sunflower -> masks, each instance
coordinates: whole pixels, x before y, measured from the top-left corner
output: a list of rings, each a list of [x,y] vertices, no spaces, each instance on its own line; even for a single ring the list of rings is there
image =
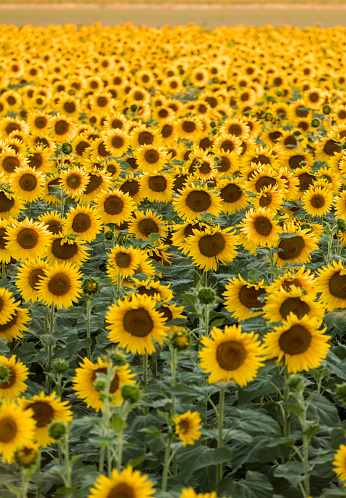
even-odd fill
[[[257,194],[253,200],[253,203],[255,210],[262,208],[273,213],[274,213],[279,209],[281,205],[284,201],[285,196],[283,191],[279,190],[275,187],[268,186],[263,188],[259,194]]]
[[[130,138],[126,132],[119,129],[108,130],[105,134],[103,131],[103,139],[106,150],[110,153],[112,157],[121,157],[127,151],[130,146]]]
[[[25,220],[18,222],[14,222],[7,230],[6,241],[7,239],[6,247],[14,258],[18,260],[35,260],[44,257],[48,249],[50,243],[51,237],[50,233],[43,223],[34,222],[32,219],[25,218]]]
[[[33,111],[28,115],[27,122],[30,127],[30,130],[41,133],[47,133],[51,122],[51,116],[43,111]]]
[[[185,242],[182,252],[189,255],[191,257],[194,264],[205,271],[216,270],[219,263],[225,264],[231,262],[237,256],[236,245],[238,244],[238,240],[234,233],[228,233],[233,229],[231,228],[221,229],[219,224],[213,228],[209,228],[202,232],[193,230],[194,235],[188,237]]]
[[[30,320],[29,315],[29,311],[16,305],[16,307],[13,313],[10,317],[8,321],[0,326],[0,338],[5,338],[8,342],[12,342],[14,338],[15,339],[19,338],[23,336],[23,331],[27,331],[26,323]]]
[[[276,278],[273,282],[267,289],[268,294],[276,293],[278,291],[282,288],[288,292],[292,286],[300,288],[305,291],[307,291],[310,296],[314,295],[317,293],[315,277],[314,276],[310,269],[305,269],[304,265],[298,269],[292,270],[285,270],[281,276]]]
[[[182,314],[184,310],[183,306],[179,307],[175,304],[163,303],[157,309],[163,316],[165,320],[165,324],[173,320],[180,318],[184,318],[186,317]],[[173,333],[175,329],[179,328],[178,326],[174,325],[165,325],[170,333]]]
[[[218,177],[231,177],[239,168],[239,157],[236,153],[232,152],[223,152],[218,154],[214,159]]]
[[[40,260],[34,262],[22,263],[22,265],[18,267],[16,285],[22,297],[26,301],[30,301],[34,302],[38,300],[37,285],[41,278],[46,275],[46,271],[49,267],[47,262]]]
[[[57,235],[63,232],[64,222],[62,217],[60,213],[56,212],[47,212],[44,214],[39,216],[38,218],[39,222],[43,223],[51,234],[53,235]]]
[[[139,168],[144,172],[152,172],[161,171],[166,164],[168,163],[169,157],[164,147],[160,146],[144,145],[134,150],[134,156],[137,161]]]
[[[16,356],[12,355],[8,360],[5,356],[0,356],[0,367],[7,367],[9,372],[9,376],[7,380],[3,382],[0,382],[0,399],[14,399],[26,390],[27,386],[25,382],[28,377],[28,369],[20,360],[16,360]]]
[[[178,247],[184,244],[187,237],[194,235],[193,229],[198,231],[203,232],[210,227],[208,224],[201,222],[186,222],[183,224],[174,226],[175,231],[172,236],[172,243]]]
[[[109,176],[104,172],[100,171],[94,168],[87,172],[87,178],[88,182],[85,188],[80,196],[80,201],[84,203],[88,204],[96,198],[98,194],[103,191],[107,191],[110,181]]]
[[[0,407],[0,452],[4,463],[11,463],[13,460],[14,454],[17,448],[25,445],[29,445],[34,442],[35,432],[35,424],[32,411],[24,411],[18,408],[18,405],[12,401],[4,401]]]
[[[45,447],[53,442],[48,433],[49,429],[49,426],[52,422],[59,421],[66,424],[72,421],[72,412],[68,406],[68,401],[63,402],[57,397],[55,391],[50,395],[45,395],[43,391],[38,395],[34,395],[31,399],[20,398],[19,402],[20,408],[25,412],[33,413],[33,419],[35,423],[35,440],[41,447]]]
[[[50,130],[56,142],[65,142],[69,141],[73,139],[77,131],[77,127],[72,120],[63,116],[58,113],[58,114],[52,117],[50,124]]]
[[[37,284],[37,290],[38,298],[48,306],[52,305],[56,305],[58,309],[63,307],[68,308],[72,306],[73,302],[77,302],[82,291],[81,286],[81,274],[72,263],[65,262],[61,264],[56,263],[47,270],[45,276],[43,276]]]
[[[45,178],[44,174],[28,166],[24,167],[17,168],[12,174],[10,178],[9,182],[15,195],[21,198],[26,202],[34,202],[38,200],[42,195],[44,190],[44,186]]]
[[[309,188],[303,195],[301,198],[302,206],[307,213],[312,216],[322,216],[328,213],[332,207],[333,199],[333,193],[330,188],[327,188],[314,185]]]
[[[139,203],[142,199],[142,194],[140,188],[140,177],[136,177],[132,174],[130,174],[124,179],[118,183],[116,184],[117,188],[125,194],[127,193],[132,198],[135,203]]]
[[[224,303],[226,308],[236,320],[244,320],[248,318],[257,316],[263,314],[262,310],[258,311],[251,311],[252,309],[261,308],[263,307],[263,303],[258,299],[261,295],[266,294],[267,290],[262,279],[258,284],[247,282],[239,275],[235,277],[227,283],[223,295],[226,299]]]
[[[333,264],[318,270],[317,283],[319,292],[321,292],[320,301],[329,312],[337,308],[346,308],[346,270],[341,261],[335,262],[333,260]]]
[[[135,216],[129,224],[129,228],[128,229],[130,234],[134,234],[138,238],[149,241],[150,240],[149,236],[153,233],[157,233],[164,237],[166,235],[167,229],[163,223],[162,218],[154,213],[150,210],[146,210],[145,212],[137,211],[135,212]]]
[[[281,251],[275,253],[274,258],[275,265],[281,268],[287,263],[291,264],[296,263],[305,263],[310,261],[310,253],[318,248],[318,238],[312,234],[308,234],[306,231],[299,228],[295,230],[289,228],[283,229],[283,233],[290,233],[292,236],[288,238],[284,238],[280,240],[277,246]]]
[[[24,208],[24,201],[17,197],[12,194],[14,193],[10,191],[8,187],[3,184],[0,187],[0,220],[8,220],[12,218],[16,219],[20,213]],[[1,174],[0,179],[1,181]]]
[[[202,120],[197,117],[193,116],[183,117],[179,119],[176,123],[176,130],[178,137],[182,139],[193,140],[200,136],[203,131],[203,124]]]
[[[316,152],[316,159],[327,162],[336,154],[342,152],[342,147],[338,141],[335,137],[328,134],[322,141],[318,143],[318,146]]]
[[[77,207],[70,210],[65,219],[65,232],[71,234],[77,235],[79,239],[86,242],[90,242],[94,240],[99,232],[101,232],[102,223],[94,208],[86,207],[77,204]]]
[[[258,370],[263,364],[261,357],[263,354],[263,350],[258,338],[258,334],[243,332],[239,325],[226,326],[224,331],[214,327],[211,331],[211,338],[204,336],[201,340],[203,347],[199,354],[201,368],[207,373],[211,374],[208,380],[209,383],[216,383],[222,381],[233,381],[240,386],[244,386],[255,378]]]
[[[284,190],[285,184],[284,182],[273,168],[266,166],[262,166],[255,171],[251,176],[246,183],[245,188],[249,191],[255,193],[253,194],[259,193],[265,188],[272,187],[270,188],[275,188],[278,190]]]
[[[335,215],[338,217],[346,220],[346,190],[344,191],[339,193],[339,195],[335,198],[334,203],[335,201]]]
[[[124,114],[118,112],[114,114],[110,115],[112,116],[108,116],[104,123],[104,128],[107,130],[118,130],[127,131],[128,126],[128,122]]]
[[[311,318],[307,316],[300,318],[291,313],[287,318],[283,325],[275,328],[273,332],[268,333],[264,338],[265,355],[268,359],[277,358],[276,362],[280,363],[283,359],[289,373],[293,373],[311,368],[318,368],[327,354],[330,346],[327,342],[331,337],[324,335],[326,328],[319,330],[320,325],[320,321],[317,317]]]
[[[41,133],[36,132],[32,132],[32,134],[27,137],[27,142],[28,146],[30,149],[34,149],[39,145],[40,145],[47,149],[50,153],[54,152],[57,146],[55,141],[48,135]]]
[[[21,120],[16,118],[6,117],[5,117],[0,120],[0,132],[1,136],[8,136],[14,131],[22,132],[26,135],[30,134],[29,133],[29,127],[27,123],[23,120]]]
[[[184,488],[181,493],[180,498],[217,498],[217,494],[216,491],[214,491],[210,493],[198,493],[198,494],[192,489],[194,488]]]
[[[100,398],[100,392],[94,389],[93,384],[97,377],[97,373],[108,375],[107,374],[108,369],[111,365],[107,363],[100,358],[98,358],[96,363],[92,363],[88,358],[84,358],[83,362],[79,364],[79,368],[76,369],[76,374],[73,380],[73,388],[79,398],[84,400],[88,407],[91,407],[97,411],[103,411],[104,403]],[[113,405],[119,405],[122,401],[121,389],[124,384],[133,384],[134,382],[133,378],[136,374],[132,374],[128,364],[123,366],[114,368],[114,376],[111,382],[109,392],[113,395],[110,404]]]
[[[2,325],[6,323],[11,317],[15,311],[16,307],[16,304],[12,293],[8,290],[4,288],[0,288],[0,325]]]
[[[220,129],[220,134],[229,134],[235,136],[240,137],[244,139],[249,138],[250,130],[249,126],[246,123],[246,119],[241,119],[234,117],[230,118],[227,118]]]
[[[203,213],[209,213],[218,216],[221,210],[221,205],[220,196],[215,191],[202,186],[191,184],[191,185],[181,190],[178,198],[173,201],[173,205],[175,210],[182,219],[187,220],[195,220],[196,218],[200,219]]]
[[[138,266],[134,269],[134,275],[142,274],[145,275],[150,278],[153,279],[155,275],[155,269],[151,262],[144,251],[140,250],[138,251],[139,261],[140,261]],[[134,287],[134,283],[132,278],[128,279],[130,280],[124,278],[122,284],[123,287],[129,287],[133,288]],[[114,278],[113,281],[114,283]]]
[[[5,179],[9,179],[14,171],[18,168],[27,167],[28,163],[28,159],[21,154],[15,152],[10,148],[4,148],[0,154],[0,174],[3,173],[5,177]]]
[[[6,249],[6,240],[8,223],[7,221],[1,219],[1,216],[0,218],[0,262],[7,263],[11,262],[11,255],[10,251]],[[1,197],[1,190],[0,192],[0,199]]]
[[[216,155],[219,153],[233,153],[238,155],[242,152],[241,145],[241,140],[237,136],[229,134],[221,134],[216,138],[214,143],[213,150]]]
[[[339,480],[344,481],[346,481],[346,446],[342,444],[341,444],[338,449],[334,456],[334,460],[332,463],[334,467],[333,470],[337,476]]]
[[[61,172],[60,180],[60,184],[62,188],[67,194],[69,196],[74,199],[78,198],[84,191],[88,182],[88,178],[87,171],[83,168],[82,168],[76,166]]]
[[[152,496],[155,491],[152,487],[152,482],[149,480],[147,475],[141,475],[138,470],[133,471],[132,467],[128,465],[121,473],[117,470],[113,468],[110,478],[100,475],[93,488],[90,488],[90,494],[87,498],[152,498]]]
[[[79,117],[80,111],[80,105],[77,99],[71,95],[70,95],[61,91],[59,95],[60,99],[58,104],[55,109],[65,117],[75,119]]]
[[[201,421],[201,416],[197,411],[193,412],[189,411],[181,415],[176,415],[173,419],[175,426],[175,434],[178,439],[183,442],[183,448],[187,445],[193,445],[201,436],[200,430],[202,426]]]
[[[258,246],[265,247],[271,247],[279,241],[279,234],[281,230],[278,223],[274,218],[274,215],[263,208],[259,208],[255,211],[251,208],[247,213],[241,224],[239,225],[240,231],[247,239],[242,242],[245,243],[246,249],[250,251]]]
[[[161,202],[168,203],[172,200],[173,190],[173,178],[164,173],[156,172],[151,173],[146,173],[141,176],[140,181],[140,186],[142,194],[144,198],[148,199],[149,202]]]
[[[126,248],[117,244],[111,251],[108,257],[107,274],[112,280],[115,286],[117,285],[118,277],[125,278],[131,277],[134,274],[140,263],[140,251],[130,246],[131,247]]]
[[[324,312],[319,302],[314,301],[315,294],[310,296],[307,292],[299,287],[292,285],[289,289],[285,290],[282,286],[274,293],[269,294],[263,307],[264,316],[268,321],[273,322],[284,321],[291,313],[299,318],[306,316],[310,318],[316,317],[321,320],[323,318]]]
[[[133,278],[133,282],[134,284],[133,288],[137,291],[138,295],[143,295],[151,297],[155,300],[159,302],[170,301],[173,299],[173,292],[169,289],[170,283],[166,286],[159,283],[160,282],[155,282],[150,278],[144,281]]]
[[[110,330],[108,337],[112,342],[118,343],[119,347],[126,348],[127,352],[142,354],[148,353],[150,354],[155,351],[154,340],[160,344],[162,344],[168,330],[164,327],[165,319],[155,308],[156,301],[145,295],[135,295],[130,298],[128,297],[123,301],[118,300],[118,303],[111,306],[106,316],[106,322],[110,324],[106,328]]]
[[[135,150],[145,145],[149,145],[155,148],[161,144],[161,138],[157,131],[150,129],[143,125],[138,127],[138,123],[131,133],[131,149]]]
[[[45,174],[50,173],[54,173],[55,169],[55,162],[51,160],[53,154],[42,144],[38,144],[28,152],[27,158],[28,162],[28,166],[29,166],[35,170]]]
[[[218,182],[218,189],[220,193],[222,212],[229,214],[234,213],[243,209],[247,206],[249,202],[249,198],[245,191],[241,188],[239,180],[232,180],[225,179]]]

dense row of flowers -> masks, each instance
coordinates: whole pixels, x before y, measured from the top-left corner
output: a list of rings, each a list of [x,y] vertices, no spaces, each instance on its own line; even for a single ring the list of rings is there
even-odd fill
[[[346,292],[345,246],[346,242],[346,118],[345,29],[218,28],[209,33],[196,26],[155,29],[124,27],[109,28],[64,26],[44,28],[0,26],[0,256],[2,275],[0,294],[0,451],[2,458],[0,488],[23,497],[61,495],[100,498],[215,498],[219,496],[342,496],[342,480],[346,480],[344,410],[346,404],[343,327]]]

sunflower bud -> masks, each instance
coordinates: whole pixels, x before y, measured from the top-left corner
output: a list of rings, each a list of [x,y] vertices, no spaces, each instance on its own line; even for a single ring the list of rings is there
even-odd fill
[[[346,221],[340,218],[338,218],[337,221],[337,230],[339,230],[343,233],[346,233]]]
[[[106,378],[98,378],[94,381],[93,386],[93,388],[97,391],[104,391],[107,383]]]
[[[316,118],[313,118],[311,122],[311,126],[315,128],[318,128],[320,125],[320,120]]]
[[[293,374],[289,376],[288,381],[288,385],[290,390],[293,391],[302,391],[304,388],[304,377],[299,374]]]
[[[216,77],[215,76],[212,80],[212,81],[214,84],[218,84],[219,83],[219,79]]]
[[[112,240],[113,238],[113,234],[112,230],[107,230],[104,235],[105,239],[108,240]]]
[[[215,296],[216,298],[215,292],[212,288],[208,287],[206,288],[202,288],[198,293],[198,297],[199,301],[203,304],[211,304],[215,302]]]
[[[64,359],[58,359],[53,362],[53,367],[54,371],[58,374],[66,374],[68,371],[69,367],[69,363]]]
[[[327,115],[331,113],[332,112],[332,108],[327,104],[323,106],[322,111],[323,113]]]
[[[107,351],[107,355],[111,360],[113,365],[119,367],[125,365],[127,361],[126,355],[121,351],[116,348],[114,348]]]
[[[72,153],[73,149],[72,145],[70,143],[66,142],[67,143],[63,143],[61,148],[62,152],[66,155],[68,155]]]
[[[50,423],[48,433],[50,438],[57,440],[61,439],[65,434],[66,432],[65,424],[63,422],[59,421],[55,421],[55,422]]]
[[[265,121],[272,121],[273,119],[273,117],[271,113],[266,113],[264,117]]]
[[[10,379],[11,373],[10,369],[5,365],[0,365],[0,384],[7,382]]]
[[[213,121],[211,121],[210,124],[211,128],[215,128],[216,127],[216,123]]]
[[[183,75],[185,71],[183,70],[185,69],[181,68],[179,70],[180,75]]]
[[[137,110],[137,105],[136,104],[132,104],[130,107],[131,111],[134,112]]]
[[[14,455],[14,459],[17,465],[21,468],[29,468],[35,465],[38,456],[39,448],[37,444],[33,444],[21,447],[16,450]]]
[[[100,287],[99,281],[91,277],[90,277],[83,280],[82,287],[83,291],[86,296],[90,296],[94,295],[99,291]]]
[[[190,346],[191,342],[191,338],[190,334],[186,329],[180,328],[174,331],[171,336],[170,341],[172,346],[179,351],[181,351],[185,350]]]
[[[124,400],[132,404],[134,404],[138,402],[140,398],[140,390],[137,385],[125,384],[121,389],[121,394]]]
[[[346,382],[343,383],[336,386],[335,394],[337,398],[342,405],[346,405]]]

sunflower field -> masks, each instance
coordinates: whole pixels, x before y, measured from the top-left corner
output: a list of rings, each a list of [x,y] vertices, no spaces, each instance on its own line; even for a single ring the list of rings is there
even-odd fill
[[[0,496],[24,498],[309,498],[346,497],[346,215],[346,28],[219,28],[209,31],[195,25],[149,29],[128,24],[105,29],[98,23],[92,26],[0,27]]]

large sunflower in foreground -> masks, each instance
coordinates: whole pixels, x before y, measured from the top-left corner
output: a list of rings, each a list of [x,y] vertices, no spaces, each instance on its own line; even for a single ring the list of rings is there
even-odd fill
[[[87,498],[151,498],[155,491],[152,487],[152,482],[148,480],[148,476],[139,474],[141,473],[137,470],[133,471],[132,467],[128,465],[120,474],[117,469],[113,469],[110,478],[100,475],[97,480],[93,488],[90,488],[90,494]]]
[[[174,209],[182,219],[193,220],[201,218],[202,213],[209,213],[218,216],[222,208],[220,196],[215,191],[202,186],[192,184],[180,191],[181,195],[177,199],[173,201]]]
[[[276,362],[280,363],[283,359],[289,373],[293,373],[319,367],[323,360],[327,355],[330,345],[326,343],[331,337],[324,334],[326,328],[319,330],[320,322],[318,318],[311,318],[306,316],[299,318],[291,313],[281,327],[275,328],[273,332],[268,333],[264,338],[265,353],[267,358],[277,358]]]
[[[305,263],[310,261],[310,253],[318,248],[318,238],[312,234],[308,234],[305,230],[297,229],[294,233],[290,228],[283,230],[283,233],[291,234],[292,236],[288,238],[284,238],[280,240],[277,246],[281,251],[275,253],[274,260],[277,267],[282,267],[287,263],[291,264],[296,263]]]
[[[248,245],[254,248],[257,246],[266,247],[272,247],[278,242],[280,229],[278,222],[274,219],[274,215],[265,209],[263,208],[258,208],[256,212],[251,208],[247,213],[239,227],[241,232],[246,236],[247,242],[243,245],[247,248]]]
[[[244,386],[255,378],[258,370],[263,364],[262,358],[263,354],[263,349],[258,339],[258,334],[243,332],[239,325],[232,325],[226,326],[224,332],[218,328],[214,327],[211,332],[211,338],[204,336],[201,341],[204,347],[199,353],[200,363],[201,368],[207,373],[211,374],[208,380],[209,383],[214,383],[222,381],[233,381],[239,385]]]
[[[45,276],[41,278],[37,285],[38,298],[48,306],[52,305],[56,305],[59,310],[61,307],[68,308],[72,306],[73,302],[77,302],[82,292],[81,285],[81,274],[72,263],[64,263],[60,264],[56,263],[52,267],[47,270]]]
[[[324,188],[320,186],[311,186],[303,195],[301,198],[302,204],[303,209],[311,216],[322,216],[326,214],[330,211],[333,201],[333,191],[329,188]]]
[[[65,224],[65,232],[71,234],[77,235],[79,239],[87,242],[91,242],[95,239],[97,234],[101,231],[102,224],[99,217],[94,208],[83,206],[78,204],[77,207],[71,209],[70,212],[66,215]]]
[[[167,333],[167,329],[164,325],[165,321],[163,316],[155,309],[156,301],[145,295],[133,295],[133,298],[126,298],[125,301],[118,301],[118,303],[111,306],[106,316],[106,322],[110,324],[106,327],[109,331],[108,337],[111,341],[117,343],[122,348],[126,348],[127,352],[142,354],[148,353],[150,354],[155,351],[154,340],[161,345]]]
[[[173,420],[175,425],[175,432],[176,436],[179,440],[183,442],[184,447],[188,444],[193,445],[195,441],[199,439],[201,436],[200,428],[202,427],[201,422],[201,416],[197,411],[193,412],[189,411],[179,416],[175,416]]]
[[[339,480],[344,481],[346,481],[346,446],[342,444],[343,445],[340,445],[334,457],[334,461],[332,463],[334,467],[333,470],[336,474]]]
[[[79,267],[82,263],[88,259],[88,252],[86,246],[76,238],[68,237],[69,236],[64,237],[61,233],[61,235],[54,235],[51,242],[46,258],[47,263],[51,265],[55,263],[71,263]]]
[[[333,261],[333,264],[318,270],[317,285],[319,292],[321,292],[320,300],[327,310],[331,311],[337,308],[346,308],[346,270],[341,261],[337,262]]]
[[[28,377],[28,369],[20,360],[16,360],[16,356],[14,355],[9,358],[9,359],[4,356],[0,356],[0,367],[7,367],[9,371],[9,376],[7,380],[3,382],[0,382],[0,399],[14,399],[27,389],[25,382]]]
[[[38,395],[34,395],[31,400],[23,398],[19,400],[20,407],[25,411],[33,412],[33,418],[36,424],[35,435],[35,439],[40,446],[44,447],[50,444],[52,441],[48,433],[50,424],[55,421],[60,421],[66,424],[72,420],[72,412],[68,406],[68,401],[61,402],[60,398],[56,398],[56,393],[54,392],[50,395],[45,395],[43,391]]]
[[[103,410],[104,403],[100,398],[100,392],[94,389],[93,384],[97,377],[97,373],[108,375],[106,374],[110,365],[108,364],[100,358],[98,358],[96,363],[92,363],[88,358],[84,358],[84,362],[79,364],[79,368],[76,369],[76,374],[73,380],[74,388],[79,398],[84,400],[88,407],[92,407],[97,411]],[[115,367],[115,372],[110,385],[110,392],[114,397],[109,404],[113,405],[117,405],[122,402],[121,389],[123,385],[133,383],[135,382],[131,379],[136,375],[131,373],[129,366],[127,364],[121,367]]]
[[[35,433],[35,422],[32,416],[33,414],[32,410],[25,411],[21,410],[15,402],[9,401],[4,401],[0,407],[0,454],[2,457],[4,463],[11,463],[15,452],[18,447],[30,444],[34,441]]]
[[[251,309],[262,308],[264,304],[257,298],[266,293],[266,288],[263,280],[257,284],[246,282],[239,274],[238,277],[234,277],[226,286],[226,291],[222,294],[226,298],[225,302],[225,306],[228,311],[233,314],[234,319],[243,320],[248,318],[257,316],[263,313],[263,311],[251,312]]]
[[[141,261],[140,254],[139,250],[131,246],[126,248],[117,244],[111,251],[108,257],[107,273],[113,282],[116,286],[118,277],[127,278],[134,275],[135,271],[138,267]]]
[[[35,222],[31,219],[26,218],[25,220],[20,222],[16,221],[7,230],[6,240],[7,239],[6,247],[14,258],[18,260],[35,260],[44,257],[50,244],[51,234],[43,223]]]
[[[234,233],[228,233],[233,229],[231,228],[221,229],[219,225],[214,228],[207,229],[203,232],[193,230],[194,234],[186,239],[182,252],[188,254],[192,259],[194,264],[205,271],[217,269],[219,263],[225,264],[230,262],[236,257],[237,253],[236,247],[238,240]]]

